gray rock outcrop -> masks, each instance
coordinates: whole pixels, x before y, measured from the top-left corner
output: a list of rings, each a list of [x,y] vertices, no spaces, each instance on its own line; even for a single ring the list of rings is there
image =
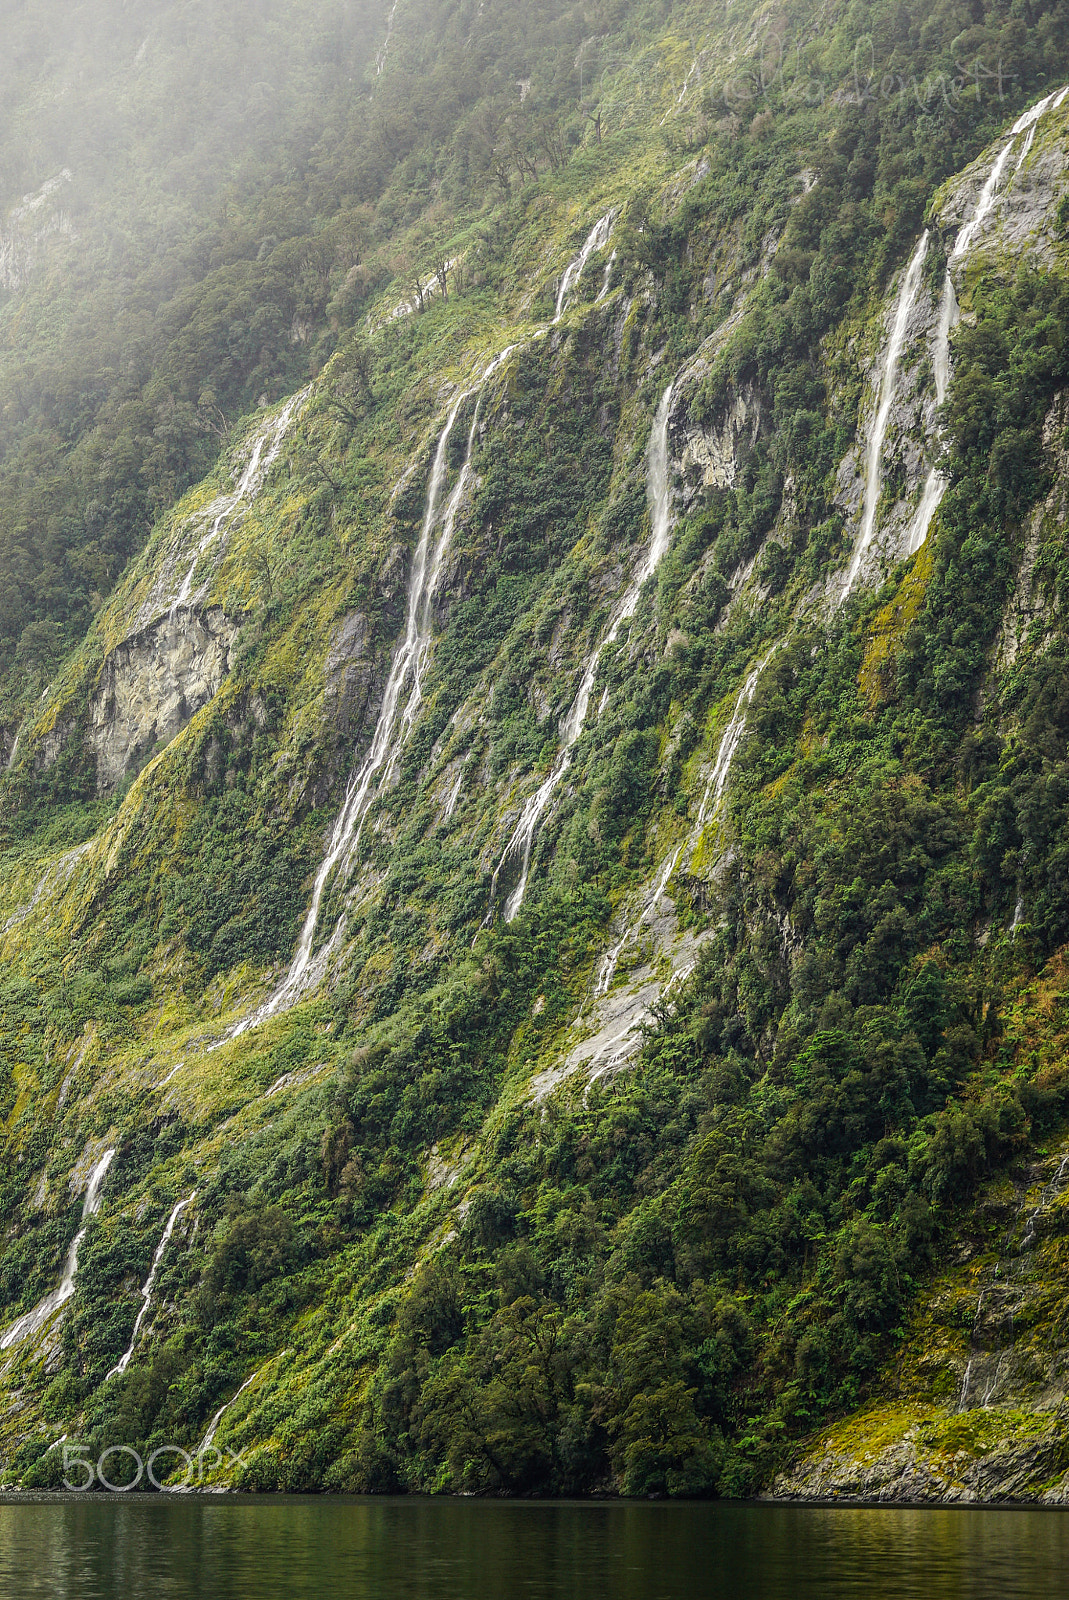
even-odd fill
[[[98,793],[108,794],[159,745],[167,744],[184,728],[194,714],[215,695],[229,669],[231,649],[237,629],[218,608],[200,614],[180,607],[123,641],[107,657],[89,707],[89,739],[96,756]]]

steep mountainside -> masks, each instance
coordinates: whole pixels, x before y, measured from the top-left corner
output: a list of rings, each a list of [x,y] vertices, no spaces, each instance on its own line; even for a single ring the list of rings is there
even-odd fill
[[[945,1498],[1066,1498],[1066,1324],[1059,1290],[1069,1186],[1068,939],[1069,31],[1053,6],[731,6],[718,22],[685,5],[436,6],[398,1],[374,34],[301,181],[307,240],[327,238],[307,318],[257,319],[253,249],[240,330],[202,336],[192,366],[227,362],[255,322],[257,356],[196,404],[204,461],[154,488],[152,531],[130,520],[109,581],[65,614],[45,596],[8,655],[0,892],[0,1466],[5,1483],[58,1485],[72,1453],[127,1445],[179,1480],[254,1490],[859,1494]],[[62,463],[122,461],[108,418],[139,404],[116,388],[69,433]],[[82,520],[26,512],[18,537],[37,561],[60,522],[73,565],[92,529]],[[29,305],[42,235],[5,256],[11,317]]]

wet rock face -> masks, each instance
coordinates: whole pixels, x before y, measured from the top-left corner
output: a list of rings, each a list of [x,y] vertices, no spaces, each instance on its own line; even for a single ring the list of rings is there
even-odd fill
[[[326,662],[325,678],[326,702],[329,718],[341,736],[346,737],[361,726],[366,713],[375,678],[374,660],[368,648],[368,621],[364,613],[354,612],[347,617],[337,631]]]
[[[1034,508],[1028,521],[1013,592],[1007,604],[996,652],[997,667],[1004,671],[1013,665],[1021,648],[1029,644],[1040,647],[1053,620],[1051,597],[1039,583],[1036,569],[1042,547],[1047,540],[1059,537],[1069,518],[1069,450],[1064,443],[1069,425],[1069,394],[1063,392],[1057,396],[1044,424],[1044,444],[1054,483],[1046,499]]]
[[[739,470],[756,445],[761,423],[761,410],[757,394],[748,388],[734,394],[722,414],[711,422],[700,426],[690,423],[681,442],[680,461],[684,482],[693,492],[699,482],[703,488],[729,488],[734,485]]]
[[[923,1304],[895,1373],[872,1403],[853,1418],[830,1427],[771,1487],[779,1498],[976,1503],[1029,1500],[1052,1504],[1069,1504],[1069,1343],[1066,1336],[1063,1290],[1069,1233],[1069,1148],[1026,1169],[1013,1193],[984,1208],[984,1229],[967,1243],[947,1275]]]
[[[219,609],[200,614],[182,608],[164,616],[143,631],[123,641],[107,658],[89,708],[89,741],[97,760],[97,789],[102,795],[113,791],[127,773],[156,746],[171,742],[196,712],[216,694],[229,669],[230,652],[237,630]]]
[[[73,241],[76,236],[70,216],[63,204],[65,192],[72,182],[72,173],[65,168],[42,185],[36,193],[25,196],[20,204],[12,209],[0,224],[0,288],[8,292],[16,292],[22,287],[56,242]]]

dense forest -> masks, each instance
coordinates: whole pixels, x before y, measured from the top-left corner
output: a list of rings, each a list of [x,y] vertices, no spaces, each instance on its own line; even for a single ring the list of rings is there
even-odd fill
[[[21,1398],[0,1428],[3,1481],[56,1488],[67,1470],[60,1444],[233,1449],[205,1470],[241,1490],[751,1495],[869,1415],[884,1441],[996,1463],[1025,1436],[1044,1440],[1025,1494],[1062,1494],[1061,1154],[1069,1111],[1063,995],[1069,925],[1066,484],[1069,282],[1069,17],[1041,3],[729,6],[715,20],[683,2],[350,4],[289,0],[212,7],[147,0],[139,6],[22,7],[12,24],[0,145],[0,669],[7,772],[0,780],[0,1385]],[[1011,1257],[1032,1311],[988,1341],[980,1291]],[[32,1322],[84,1227],[68,1297]],[[108,1151],[98,1213],[86,1185]],[[968,1385],[990,1354],[983,1404]]]

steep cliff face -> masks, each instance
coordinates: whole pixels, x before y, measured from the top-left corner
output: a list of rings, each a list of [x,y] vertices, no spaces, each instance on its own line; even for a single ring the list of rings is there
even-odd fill
[[[0,225],[0,286],[10,294],[18,291],[36,269],[44,264],[50,251],[54,251],[75,240],[76,234],[69,207],[69,189],[74,180],[70,169],[64,168],[46,181],[35,193],[24,196],[20,203],[10,208]]]
[[[1069,1177],[1069,1154],[1064,1148],[1028,1166],[983,1199],[972,1225],[947,1244],[946,1263],[922,1298],[907,1331],[902,1358],[884,1380],[881,1396],[810,1444],[790,1471],[774,1479],[770,1492],[779,1497],[957,1504],[1035,1501],[1054,1506],[1069,1503],[1069,1453],[1065,1437],[1069,1398],[1069,1348],[1063,1311],[1066,1218],[1065,1193]]]
[[[498,225],[452,244],[434,295],[392,282],[306,390],[256,414],[207,481],[168,512],[19,730],[4,781],[23,821],[0,860],[3,1213],[0,1460],[12,1481],[57,1482],[53,1437],[241,1448],[240,1469],[209,1476],[247,1488],[780,1493],[952,1498],[1063,1495],[1064,1340],[1055,1299],[1067,1183],[1063,1032],[1067,717],[1063,703],[1065,459],[1064,104],[1054,92],[989,123],[948,181],[896,188],[896,245],[874,254],[886,195],[858,218],[888,127],[841,96],[842,126],[740,122],[734,79],[687,99],[726,45],[720,34],[678,80],[635,89],[618,132],[510,190]]]
[[[116,647],[106,658],[98,686],[89,704],[90,739],[96,758],[98,793],[111,794],[127,774],[153,750],[168,744],[182,731],[196,711],[213,699],[229,669],[229,654],[237,630],[219,610],[209,610],[202,616],[182,607]]]

